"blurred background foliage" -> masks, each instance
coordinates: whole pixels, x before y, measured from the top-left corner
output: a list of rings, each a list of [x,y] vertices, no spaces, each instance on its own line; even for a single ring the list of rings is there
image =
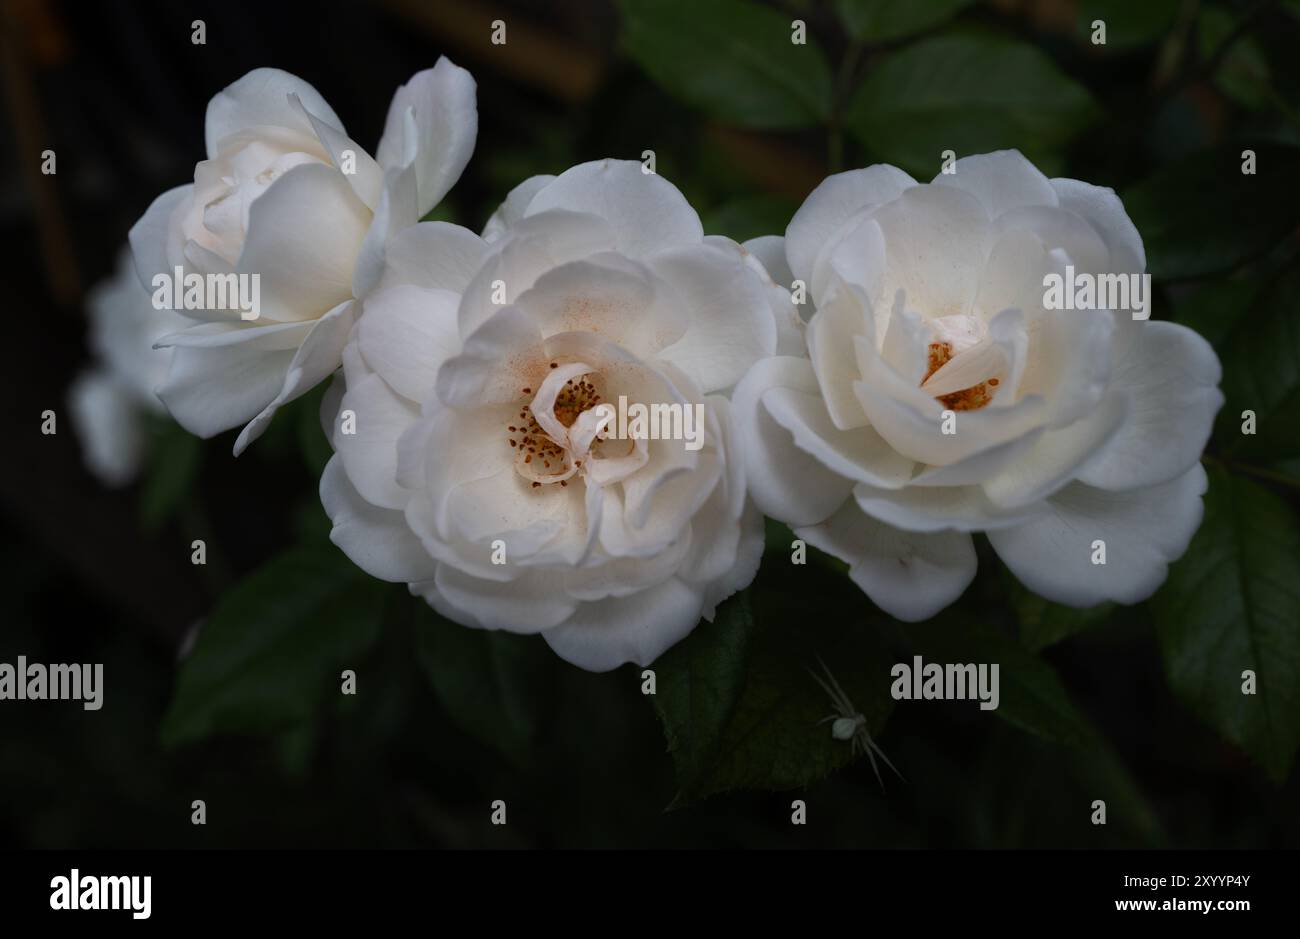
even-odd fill
[[[1295,754],[1300,735],[1300,326],[1297,227],[1300,222],[1300,3],[1295,0],[687,0],[254,3],[250,0],[80,3],[0,0],[7,110],[0,150],[10,353],[6,457],[0,464],[4,615],[0,661],[104,662],[106,706],[0,704],[0,840],[16,846],[419,846],[1296,847],[1300,842]],[[480,133],[476,156],[438,215],[477,229],[517,181],[604,156],[641,159],[644,150],[701,212],[707,232],[741,239],[783,231],[793,210],[826,173],[886,160],[929,180],[942,156],[1018,147],[1046,171],[1116,188],[1144,237],[1157,290],[1154,316],[1191,324],[1217,347],[1228,401],[1205,460],[1212,477],[1204,526],[1153,602],[1075,612],[1024,591],[982,543],[980,576],[957,605],[925,625],[892,623],[850,584],[837,561],[813,552],[806,567],[789,564],[791,533],[772,523],[760,580],[656,664],[658,694],[644,697],[639,669],[590,676],[555,659],[540,639],[471,631],[443,621],[400,588],[366,579],[332,545],[314,488],[329,450],[318,426],[319,391],[281,413],[262,442],[234,461],[229,435],[203,443],[158,420],[147,470],[132,488],[107,494],[84,472],[70,426],[40,437],[36,414],[62,405],[66,385],[85,361],[83,288],[108,273],[129,227],[158,192],[192,178],[207,98],[252,67],[275,64],[314,82],[363,145],[376,141],[393,88],[444,53],[472,70],[479,84]],[[1001,662],[1002,705],[992,716],[968,702],[892,702],[888,666],[916,653],[929,660]],[[883,780],[817,723],[832,706],[810,672],[825,661],[901,775]],[[56,178],[32,171],[44,146],[59,152]],[[808,826],[789,825],[793,797],[808,800]],[[507,800],[509,826],[489,825],[491,800]],[[191,800],[207,800],[208,825],[190,825]],[[356,671],[358,695],[339,694],[341,669]],[[193,538],[208,543],[206,566],[188,563]],[[1258,695],[1240,694],[1242,668],[1257,672]],[[1090,824],[1092,800],[1108,802],[1108,825]],[[507,45],[489,43],[493,19],[507,22]],[[207,45],[190,44],[192,20],[206,21]],[[1257,412],[1258,434],[1239,433],[1245,408]],[[1257,174],[1241,174],[1242,150],[1255,151]],[[790,43],[794,19],[806,24],[806,45]]]

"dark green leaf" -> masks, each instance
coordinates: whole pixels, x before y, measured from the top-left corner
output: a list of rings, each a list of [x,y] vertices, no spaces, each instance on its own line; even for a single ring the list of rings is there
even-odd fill
[[[888,41],[916,34],[947,20],[960,10],[971,5],[975,0],[928,0],[921,2],[914,0],[837,0],[836,7],[849,33],[853,38],[868,41]]]
[[[1217,419],[1219,438],[1233,457],[1256,465],[1300,457],[1300,346],[1300,271],[1295,271],[1278,281],[1227,339],[1220,350],[1224,369],[1223,388],[1227,400]],[[1242,434],[1244,410],[1255,412],[1255,434]]]
[[[942,152],[952,149],[958,156],[1016,147],[1037,163],[1051,155],[1092,120],[1097,112],[1088,92],[1061,72],[1052,61],[1032,46],[1011,40],[982,36],[942,36],[922,41],[891,55],[868,76],[849,101],[845,123],[870,152],[927,180],[940,169]]]
[[[1300,149],[1273,144],[1262,143],[1202,153],[1169,165],[1122,195],[1124,203],[1145,243],[1149,271],[1157,279],[1182,279],[1225,272],[1266,252],[1294,227],[1300,214]],[[1256,155],[1256,174],[1243,174],[1242,150],[1253,149]]]
[[[752,128],[783,129],[809,126],[825,120],[829,116],[832,85],[830,71],[823,53],[810,36],[805,44],[792,43],[791,19],[775,10],[742,0],[619,0],[624,22],[623,40],[627,51],[653,78],[675,96],[721,120]]]
[[[1300,527],[1287,504],[1256,482],[1216,469],[1211,471],[1203,522],[1184,557],[1172,566],[1167,582],[1152,601],[1168,679],[1178,697],[1203,720],[1246,751],[1279,783],[1287,776],[1300,740]],[[1243,670],[1254,671],[1257,693],[1243,694]]]
[[[1087,609],[1076,609],[1052,602],[1026,589],[1008,573],[1013,605],[1017,615],[1021,642],[1033,652],[1038,652],[1064,639],[1105,622],[1113,612],[1114,604],[1106,603]]]
[[[1077,17],[1077,33],[1091,43],[1095,22],[1099,20],[1105,23],[1105,45],[1097,47],[1104,50],[1125,49],[1166,38],[1183,0],[1083,0],[1079,5]]]
[[[1049,740],[1070,746],[1091,747],[1097,742],[1095,732],[1070,701],[1058,676],[1050,666],[999,630],[971,622],[954,614],[947,614],[925,623],[909,625],[898,632],[904,641],[911,644],[925,663],[997,663],[999,667],[999,705],[992,713],[1018,727]]]
[[[192,741],[217,732],[277,733],[308,721],[325,693],[338,690],[342,668],[359,668],[359,658],[375,640],[382,612],[385,585],[366,576],[332,546],[294,549],[271,560],[224,595],[201,629],[196,646],[182,664],[176,693],[163,722],[163,739],[168,745]],[[358,683],[364,694],[365,675],[359,672]]]
[[[716,793],[740,789],[782,790],[806,786],[852,760],[850,743],[833,739],[829,725],[818,722],[834,713],[833,703],[812,674],[825,676],[820,663],[825,661],[873,736],[880,733],[893,702],[888,695],[888,654],[876,631],[865,620],[847,623],[842,615],[832,616],[826,598],[837,578],[809,566],[793,579],[806,578],[808,594],[761,585],[723,604],[713,623],[701,623],[690,637],[670,650],[654,664],[659,688],[654,700],[674,759],[679,791],[673,805],[680,806]]]
[[[1270,71],[1263,51],[1250,35],[1235,38],[1214,74],[1215,84],[1227,95],[1243,106],[1256,109],[1264,107],[1269,103]],[[1196,23],[1202,61],[1208,61],[1233,34],[1239,23],[1238,18],[1224,10],[1213,6],[1204,6]]]
[[[140,510],[143,525],[150,529],[156,528],[170,519],[193,489],[201,464],[202,441],[172,421],[160,422],[151,438],[147,472],[141,496]]]
[[[541,728],[543,708],[553,676],[554,655],[540,637],[464,627],[438,615],[421,602],[415,625],[417,656],[436,696],[455,724],[517,763],[527,763],[533,756]]]

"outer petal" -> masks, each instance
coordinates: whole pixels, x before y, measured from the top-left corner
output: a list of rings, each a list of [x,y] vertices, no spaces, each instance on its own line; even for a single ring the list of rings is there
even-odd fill
[[[352,278],[351,290],[355,296],[362,297],[375,287],[384,272],[387,246],[398,233],[416,225],[419,219],[416,203],[417,199],[415,169],[409,166],[404,168],[392,168],[385,173],[382,189],[375,212],[361,244]]]
[[[341,421],[332,428],[333,444],[345,467],[349,478],[366,501],[383,508],[398,510],[403,508],[410,495],[397,484],[397,443],[404,431],[420,418],[415,406],[393,392],[379,375],[349,367],[347,389],[341,402],[341,413],[349,410],[355,413],[355,433],[347,434]],[[355,373],[363,376],[354,382]]]
[[[146,440],[141,420],[141,410],[134,395],[103,369],[82,373],[74,382],[68,392],[68,404],[74,427],[87,466],[105,486],[117,487],[129,484],[139,471],[146,445]]]
[[[953,173],[940,173],[933,179],[933,184],[963,189],[978,198],[992,219],[1011,209],[1025,206],[1057,206],[1058,197],[1049,180],[1017,150],[1005,150],[964,157],[955,162]]]
[[[168,338],[176,345],[167,379],[158,390],[158,394],[173,417],[189,431],[206,438],[249,421],[271,402],[281,390],[298,348],[312,328],[313,323],[291,323],[248,328],[223,323],[203,325]]]
[[[160,273],[172,274],[173,265],[184,263],[183,248],[178,233],[173,233],[172,218],[179,208],[187,204],[194,192],[194,184],[186,184],[167,191],[154,200],[144,214],[130,230],[129,240],[136,271],[143,286],[151,290],[154,276]]]
[[[268,319],[287,321],[318,317],[352,296],[352,273],[363,238],[371,221],[370,213],[337,170],[321,164],[301,164],[277,179],[251,206],[249,228],[237,271],[260,275],[262,314]]]
[[[1057,193],[1060,205],[1082,217],[1094,226],[1111,250],[1111,272],[1140,273],[1146,270],[1145,250],[1140,235],[1113,189],[1102,187],[1071,179],[1057,178],[1050,181]]]
[[[1004,561],[1026,586],[1049,599],[1076,607],[1091,606],[1108,599],[1131,605],[1149,597],[1165,579],[1168,564],[1183,554],[1203,515],[1201,497],[1207,486],[1206,475],[1199,462],[1183,475],[1165,484],[1121,492],[1109,492],[1076,482],[1047,501],[1048,512],[1020,526],[989,532],[989,541]],[[1093,542],[1105,541],[1106,564],[1092,564]]]
[[[605,219],[613,229],[617,249],[630,257],[642,259],[662,249],[685,243],[699,243],[703,237],[703,229],[697,214],[677,188],[658,174],[643,172],[641,162],[607,160],[574,166],[539,190],[528,206],[526,217],[553,209],[592,214]]]
[[[543,188],[555,179],[555,175],[536,175],[515,186],[508,194],[500,206],[489,219],[482,232],[483,239],[490,243],[498,240],[523,218],[534,196]]]
[[[1124,334],[1125,343],[1120,343],[1110,393],[1126,395],[1131,403],[1131,417],[1100,459],[1087,466],[1078,477],[1084,482],[1103,489],[1125,489],[1167,482],[1183,473],[1198,460],[1212,429],[1214,417],[1225,400],[1218,388],[1222,368],[1211,346],[1199,334],[1180,325],[1161,321],[1138,322]]]
[[[746,472],[747,485],[757,505],[765,514],[794,525],[807,525],[822,521],[842,503],[851,490],[852,481],[828,469],[818,460],[795,445],[794,436],[777,422],[762,403],[763,394],[771,388],[791,388],[810,394],[817,394],[816,378],[807,360],[788,357],[776,357],[760,361],[738,385],[733,395],[732,416]]]
[[[459,297],[450,291],[408,286],[400,286],[379,291],[366,298],[357,329],[358,347],[367,365],[381,376],[393,390],[414,402],[420,402],[433,389],[441,363],[460,350],[460,341],[456,324],[456,305]]]
[[[357,312],[355,301],[347,300],[316,321],[289,363],[280,392],[244,429],[235,442],[233,454],[238,457],[250,443],[262,434],[279,407],[304,394],[339,368],[343,349],[353,326]]]
[[[658,357],[679,367],[706,393],[726,389],[735,384],[755,362],[776,352],[776,327],[764,284],[757,273],[729,251],[709,244],[667,250],[650,261],[652,269],[678,293],[684,310],[689,311],[688,328],[682,337],[658,353]]]
[[[850,564],[850,578],[885,612],[903,621],[917,621],[929,618],[957,599],[974,578],[978,564],[970,534],[951,531],[928,533],[905,532],[882,523],[864,514],[853,500],[849,500],[822,524],[794,529],[797,536]]]
[[[414,166],[418,187],[417,218],[424,215],[438,203],[460,176],[473,151],[478,125],[475,82],[469,72],[442,57],[433,68],[419,72],[397,90],[390,105],[383,134],[377,149],[377,160],[385,170]]]
[[[333,523],[330,537],[358,567],[370,575],[389,582],[406,583],[431,579],[436,571],[436,565],[407,525],[402,513],[372,505],[363,499],[347,477],[341,458],[336,454],[326,465],[319,486],[322,504]]]
[[[698,590],[673,577],[660,585],[627,597],[613,597],[600,601],[582,604],[567,621],[541,634],[553,650],[564,659],[589,671],[605,672],[627,662],[647,665],[690,632],[701,618],[701,598]]]
[[[312,85],[287,72],[273,68],[259,68],[251,71],[215,95],[208,104],[205,122],[205,140],[208,157],[216,156],[218,142],[224,137],[258,125],[268,125],[291,128],[313,135],[313,129],[302,108],[296,107],[289,97],[296,94],[306,110],[341,131],[344,126],[334,111]]]
[[[865,168],[836,174],[827,178],[814,189],[793,217],[786,231],[786,251],[789,267],[795,277],[811,285],[815,261],[823,249],[845,222],[865,209],[891,201],[907,189],[916,185],[916,181],[901,170],[884,163]]]
[[[295,106],[300,107],[310,122],[317,137],[336,168],[342,172],[350,157],[351,169],[344,173],[345,179],[368,208],[374,210],[378,204],[384,180],[383,170],[369,153],[349,137],[346,133],[311,113],[294,94],[291,99]]]
[[[384,269],[376,289],[400,285],[406,285],[447,290],[459,294],[463,293],[485,259],[489,250],[486,242],[466,228],[443,222],[423,222],[398,231],[386,247]]]
[[[465,625],[529,634],[548,629],[568,619],[578,607],[578,602],[556,591],[553,575],[544,571],[531,571],[506,582],[479,579],[461,572],[447,564],[440,564],[433,586],[445,601],[461,613],[452,617]]]
[[[705,243],[739,253],[743,261],[757,273],[763,282],[776,329],[776,355],[801,356],[805,354],[804,321],[790,291],[793,279],[785,259],[784,238],[780,236],[763,236],[740,244],[721,236],[705,236]]]

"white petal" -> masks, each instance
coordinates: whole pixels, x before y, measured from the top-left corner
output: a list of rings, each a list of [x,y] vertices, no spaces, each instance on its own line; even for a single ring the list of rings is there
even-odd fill
[[[543,338],[534,318],[513,306],[504,306],[465,339],[461,352],[441,365],[436,381],[437,396],[448,405],[467,408],[485,404],[499,404],[522,400],[522,388],[540,388],[541,368],[545,368]]]
[[[1048,512],[1023,525],[988,533],[992,546],[1016,576],[1033,591],[1053,601],[1077,607],[1094,605],[1107,599],[1131,605],[1149,597],[1166,578],[1168,564],[1183,554],[1203,515],[1202,495],[1207,487],[1206,475],[1199,462],[1183,475],[1165,484],[1115,493],[1075,483],[1048,500]],[[1105,541],[1105,564],[1092,564],[1095,541]]]
[[[432,68],[419,72],[396,91],[390,105],[383,134],[376,152],[378,162],[385,170],[413,166],[416,175],[418,194],[416,218],[424,216],[439,202],[460,176],[473,151],[478,125],[475,82],[470,73],[443,57]]]
[[[742,247],[757,259],[774,283],[790,291],[794,278],[786,258],[785,238],[780,235],[768,235],[751,239],[742,243]]]
[[[340,367],[342,352],[355,321],[357,310],[355,302],[349,299],[316,321],[297,350],[288,367],[280,392],[244,429],[236,440],[233,453],[236,457],[265,430],[279,407],[309,391]]]
[[[615,253],[608,252],[558,266],[542,274],[515,302],[518,308],[535,318],[544,337],[568,332],[591,332],[608,341],[617,343],[638,357],[651,356],[682,335],[689,320],[688,312],[668,298],[657,296],[657,282],[650,270]]]
[[[1180,475],[1201,456],[1224,398],[1217,386],[1221,377],[1221,366],[1211,346],[1197,333],[1178,324],[1160,321],[1145,321],[1126,332],[1119,350],[1110,392],[1126,394],[1131,404],[1130,418],[1099,460],[1088,465],[1080,474],[1080,481],[1105,489],[1124,489],[1166,482]]]
[[[398,231],[386,247],[384,269],[376,290],[401,284],[447,290],[459,294],[463,293],[487,256],[489,246],[469,229],[448,223],[435,221],[416,224]]]
[[[883,298],[893,298],[899,289],[904,290],[908,307],[930,317],[968,313],[975,295],[978,279],[991,243],[991,230],[985,210],[975,197],[959,189],[941,186],[918,186],[906,191],[895,200],[875,210],[871,216],[882,230],[886,250],[886,262],[881,291]]]
[[[523,218],[534,196],[544,187],[555,179],[555,175],[536,175],[515,186],[508,194],[506,198],[489,219],[482,232],[483,239],[490,243],[497,241]]]
[[[613,230],[605,220],[594,215],[557,209],[525,218],[513,227],[508,234],[493,245],[493,249],[465,289],[459,316],[459,325],[462,338],[468,336],[505,305],[513,302],[532,286],[541,275],[557,266],[611,250],[615,242]]]
[[[364,313],[358,322],[357,337],[360,351],[367,364],[381,376],[393,390],[414,402],[421,402],[434,387],[438,369],[445,360],[460,351],[460,341],[456,323],[457,295],[451,291],[410,286],[400,286],[377,291],[364,300]]]
[[[321,144],[329,155],[335,167],[339,169],[362,202],[373,211],[378,204],[384,181],[384,172],[371,155],[344,132],[309,111],[297,95],[291,95],[292,103],[303,110]]]
[[[158,388],[158,394],[173,417],[189,431],[205,438],[248,422],[272,401],[282,389],[287,372],[299,346],[311,329],[312,323],[275,324],[271,326],[242,328],[233,324],[206,324],[168,338],[176,343],[167,380]]]
[[[675,291],[689,324],[684,336],[658,353],[659,358],[681,368],[706,394],[733,386],[758,359],[776,353],[776,327],[761,278],[750,268],[729,252],[709,244],[666,250],[655,257],[650,266]]]
[[[990,218],[994,218],[1009,210],[1024,206],[1057,206],[1058,199],[1050,181],[1017,150],[1004,150],[995,152],[964,157],[956,161],[953,173],[938,173],[932,183],[962,189],[977,197],[985,208]]]
[[[1015,508],[1032,504],[1055,493],[1081,474],[1094,462],[1104,456],[1129,418],[1130,403],[1122,394],[1107,397],[1092,413],[1064,428],[1042,432],[1035,437],[1030,448],[1009,465],[982,480],[984,490],[993,501],[1006,508]]]
[[[703,241],[738,253],[748,266],[755,269],[763,281],[776,329],[776,355],[804,356],[807,349],[804,334],[805,324],[798,305],[794,302],[791,292],[792,277],[785,259],[784,238],[780,236],[763,236],[740,244],[721,236],[706,236]]]
[[[843,431],[868,425],[868,419],[853,390],[853,383],[859,378],[855,350],[855,337],[872,335],[871,319],[872,313],[863,293],[849,290],[835,292],[818,310],[809,323],[807,331],[808,353],[833,423]]]
[[[1125,210],[1121,201],[1112,189],[1066,178],[1055,178],[1050,181],[1057,194],[1060,205],[1087,220],[1097,231],[1110,249],[1110,272],[1140,273],[1146,271],[1146,257],[1141,237]]]
[[[343,124],[330,106],[310,84],[291,74],[275,68],[259,68],[251,71],[215,95],[208,104],[205,121],[205,142],[209,158],[216,156],[219,141],[230,135],[260,125],[290,128],[313,134],[313,128],[303,112],[304,108],[338,130],[343,130]],[[303,108],[296,107],[289,98],[295,94],[301,101]]]
[[[762,404],[776,421],[792,434],[796,445],[838,475],[882,488],[897,488],[909,483],[916,463],[896,452],[873,428],[865,426],[846,431],[839,430],[832,422],[824,401],[820,396],[785,388],[772,388],[763,394]]]
[[[571,618],[557,627],[543,631],[543,637],[554,651],[564,659],[588,671],[601,672],[608,671],[628,662],[647,665],[691,632],[700,619],[702,606],[699,591],[674,578],[660,585],[627,597],[613,598],[580,605]]]
[[[250,225],[237,268],[240,273],[259,274],[262,314],[268,319],[288,321],[315,318],[352,296],[352,273],[362,241],[372,216],[336,169],[320,164],[305,164],[293,168],[275,180],[250,208]]]
[[[537,192],[525,213],[529,216],[554,209],[593,214],[605,219],[612,228],[617,249],[632,258],[641,259],[663,249],[685,243],[699,243],[703,237],[703,229],[698,216],[678,189],[657,173],[644,173],[640,162],[607,160],[579,164],[568,170]]]
[[[402,513],[372,505],[363,499],[347,477],[341,458],[336,453],[325,466],[319,486],[320,497],[326,513],[333,522],[330,538],[360,568],[370,575],[389,582],[407,583],[429,579],[435,575],[436,565],[406,524]]]
[[[814,189],[792,218],[786,232],[786,251],[790,269],[795,277],[811,285],[815,261],[822,250],[845,222],[861,211],[894,200],[905,190],[916,185],[916,181],[899,169],[885,164],[878,164],[866,168],[836,174],[828,177]]]
[[[402,434],[419,419],[419,411],[412,403],[393,392],[378,374],[364,374],[357,380],[353,379],[354,372],[349,370],[347,388],[341,402],[340,417],[351,411],[355,417],[355,433],[344,433],[345,425],[341,420],[332,429],[333,444],[345,467],[349,478],[366,501],[383,508],[400,510],[410,495],[397,484],[397,443]]]
[[[184,262],[183,247],[178,227],[172,225],[172,218],[178,210],[184,211],[195,189],[192,183],[168,190],[154,200],[144,214],[130,230],[129,237],[135,268],[142,285],[152,290],[154,276],[160,273],[173,274],[173,267]]]
[[[129,484],[139,472],[147,442],[142,421],[143,412],[135,395],[106,371],[100,369],[81,373],[73,383],[68,392],[68,404],[74,428],[87,467],[106,486],[117,487]]]
[[[854,498],[865,513],[894,527],[917,532],[937,532],[949,529],[966,532],[987,531],[1019,524],[1043,512],[1043,503],[1015,509],[1003,508],[992,502],[979,486],[912,486],[894,490],[879,489],[858,483],[853,490]]]
[[[376,208],[361,244],[352,277],[351,290],[355,296],[362,297],[377,286],[384,273],[387,247],[399,233],[415,226],[419,219],[416,203],[416,179],[414,167],[392,168],[386,172]]]
[[[762,403],[762,396],[771,388],[791,388],[809,394],[817,394],[816,378],[807,360],[787,357],[776,357],[760,361],[737,386],[732,397],[732,417],[746,471],[747,486],[759,508],[766,514],[791,524],[804,525],[822,521],[842,503],[852,488],[852,481],[835,473],[795,445],[794,436],[777,422]]]
[[[974,578],[978,564],[970,534],[951,531],[928,533],[905,532],[882,523],[864,514],[853,500],[849,500],[822,524],[794,529],[796,536],[848,563],[850,577],[885,613],[905,621],[917,621],[929,618],[957,599]]]
[[[447,564],[440,564],[434,584],[437,591],[451,606],[463,612],[456,619],[466,625],[529,634],[546,630],[568,619],[579,606],[578,602],[556,591],[554,576],[546,571],[530,572],[508,582],[484,580],[459,571]]]

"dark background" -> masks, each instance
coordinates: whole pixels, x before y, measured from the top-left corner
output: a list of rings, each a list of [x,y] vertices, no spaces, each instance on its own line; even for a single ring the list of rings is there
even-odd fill
[[[146,513],[152,479],[109,493],[84,470],[64,404],[68,382],[87,363],[85,290],[110,272],[129,228],[159,192],[189,180],[203,147],[203,111],[210,96],[252,68],[273,64],[313,83],[364,147],[376,144],[393,89],[444,53],[476,76],[480,125],[475,155],[442,214],[477,231],[514,182],[606,155],[633,159],[654,146],[661,172],[684,190],[712,230],[744,237],[775,231],[830,167],[821,133],[736,131],[673,100],[619,50],[619,11],[604,2],[195,2],[46,2],[2,0],[5,106],[0,132],[0,223],[4,237],[4,439],[0,470],[0,661],[104,662],[107,687],[104,710],[84,713],[77,703],[0,702],[0,844],[24,847],[250,846],[450,846],[1296,847],[1300,841],[1300,790],[1295,773],[1278,785],[1171,696],[1147,606],[1126,610],[1046,651],[1077,704],[1110,743],[1109,790],[1127,794],[1103,829],[1088,823],[1097,761],[978,714],[961,702],[898,707],[880,742],[909,781],[888,780],[884,794],[863,761],[798,794],[730,793],[672,812],[673,771],[660,728],[631,668],[601,677],[545,664],[540,738],[523,759],[494,745],[493,730],[449,713],[426,685],[408,650],[412,611],[389,593],[381,637],[358,666],[364,690],[355,700],[321,694],[309,722],[267,734],[220,734],[190,745],[163,747],[159,729],[174,689],[178,647],[224,589],[325,520],[315,496],[317,475],[299,453],[296,411],[278,416],[275,429],[237,461],[230,454],[232,433],[202,444],[182,496]],[[1096,65],[1078,40],[1073,3],[999,2],[963,11],[963,23],[1021,37],[1045,49],[1107,109],[1106,132],[1083,136],[1059,153],[1072,175],[1123,190],[1163,163],[1259,122],[1190,66],[1154,89],[1150,81],[1163,46],[1155,42]],[[1270,17],[1255,38],[1277,63],[1295,57],[1298,23],[1278,10],[1226,3],[1233,17]],[[992,620],[1009,615],[1010,597],[991,557],[981,557],[981,579],[962,603]],[[836,62],[846,42],[827,6],[792,3]],[[851,621],[870,603],[851,592],[833,613]],[[507,47],[489,45],[489,22],[501,16],[510,24]],[[40,436],[38,414],[48,407],[60,412],[59,434]],[[58,152],[58,175],[40,176],[38,153],[49,146]],[[790,798],[809,802],[807,827],[789,825]],[[189,564],[189,542],[208,540],[208,567]],[[492,799],[509,802],[509,826],[488,823]],[[190,825],[191,800],[207,800],[207,826]],[[1296,103],[1297,76],[1279,72],[1280,94]],[[871,156],[850,140],[844,166],[863,165]],[[207,45],[190,44],[192,20],[206,21]]]

